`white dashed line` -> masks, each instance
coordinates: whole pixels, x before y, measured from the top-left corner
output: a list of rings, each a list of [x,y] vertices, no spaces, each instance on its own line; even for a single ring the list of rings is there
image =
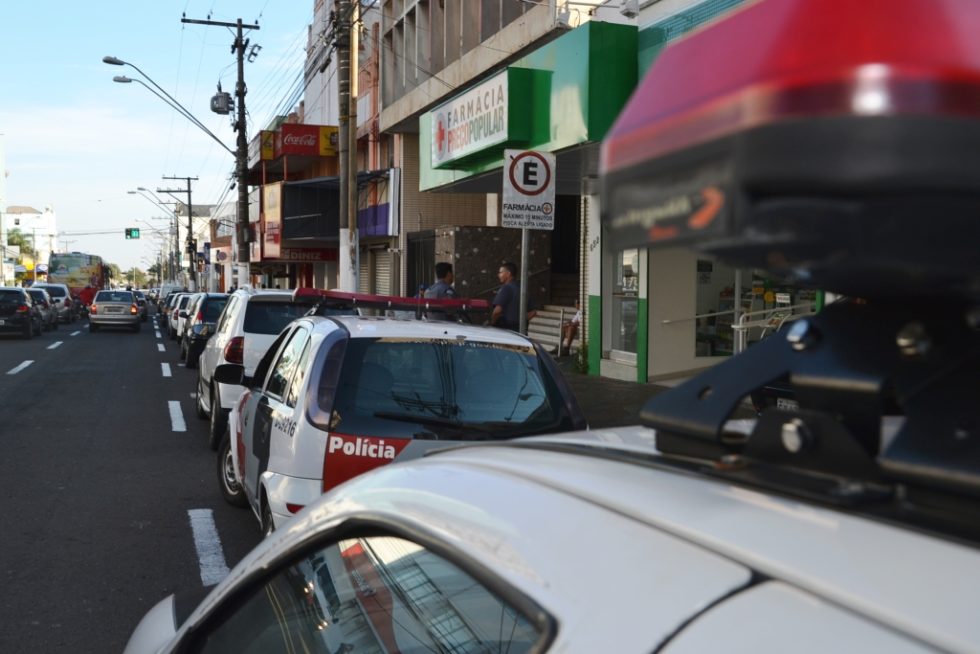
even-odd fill
[[[211,586],[220,582],[230,573],[223,552],[220,540],[213,517],[213,511],[209,509],[193,509],[188,511],[196,549],[198,556],[201,579],[203,586]]]
[[[171,377],[172,375],[170,365],[167,363],[161,363],[162,375],[164,377]]]
[[[155,337],[158,339],[162,338],[161,333],[162,332],[156,331],[155,332]]]
[[[158,350],[160,352],[165,352],[165,348],[164,344],[160,343],[157,344]]]
[[[197,393],[196,392],[192,392],[191,394],[190,392],[190,397],[194,399],[198,398],[197,397]]]
[[[32,360],[26,360],[19,365],[7,372],[8,375],[12,375],[16,374],[30,366],[34,361]]]
[[[169,410],[172,426],[172,431],[177,432],[186,432],[186,424],[183,417],[181,406],[179,401],[168,401]]]
[[[63,341],[56,341],[47,347],[46,349],[52,350],[57,348],[58,347],[63,344]]]
[[[73,332],[69,335],[73,337],[78,335],[81,334],[81,331],[77,331]]]

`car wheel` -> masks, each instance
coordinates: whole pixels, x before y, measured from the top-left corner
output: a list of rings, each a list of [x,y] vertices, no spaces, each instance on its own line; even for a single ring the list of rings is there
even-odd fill
[[[24,330],[22,334],[22,338],[26,340],[30,340],[33,336],[33,325],[30,321],[26,325]]]
[[[272,535],[275,529],[273,517],[267,499],[262,502],[261,519],[261,527],[264,537],[268,537]]]
[[[230,435],[226,428],[217,456],[217,471],[218,481],[222,496],[231,506],[242,507],[247,506],[247,500],[242,487],[237,480],[234,469],[234,461],[231,449]]]
[[[212,450],[217,450],[225,430],[228,423],[227,417],[220,404],[220,397],[217,391],[212,387],[210,395],[210,424],[209,445]]]
[[[91,333],[97,332],[99,328],[98,324],[92,323],[90,320],[89,325],[89,329]]]
[[[52,323],[51,328],[54,330],[58,330],[59,328],[59,324],[58,320],[56,320]]]
[[[197,367],[197,361],[200,355],[192,355],[189,350],[185,352],[185,364],[187,369],[193,369]]]

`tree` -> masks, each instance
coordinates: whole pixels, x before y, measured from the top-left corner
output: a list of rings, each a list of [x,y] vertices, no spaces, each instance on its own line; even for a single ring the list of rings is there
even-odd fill
[[[22,254],[27,253],[33,253],[33,236],[22,232],[19,228],[13,228],[7,232],[7,245],[19,247]]]

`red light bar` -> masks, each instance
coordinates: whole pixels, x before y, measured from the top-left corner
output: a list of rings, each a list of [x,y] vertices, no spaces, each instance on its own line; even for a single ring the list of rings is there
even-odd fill
[[[980,109],[980,49],[976,35],[980,25],[980,2],[969,0],[765,0],[748,6],[670,45],[659,56],[602,145],[602,168],[607,173],[686,147],[765,124],[802,117],[841,115],[869,116],[905,114],[978,116]]]
[[[487,311],[491,308],[488,300],[478,299],[433,299],[378,295],[332,290],[309,288],[297,288],[293,293],[294,300],[306,298],[311,299],[319,298],[326,303],[355,307],[378,308],[398,310],[414,310],[420,307],[424,309],[449,309],[479,311]]]

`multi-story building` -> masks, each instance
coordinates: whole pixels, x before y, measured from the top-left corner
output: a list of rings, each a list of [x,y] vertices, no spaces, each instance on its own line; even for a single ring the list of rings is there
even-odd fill
[[[4,246],[11,231],[18,230],[32,246],[33,252],[22,251],[21,255],[28,273],[33,273],[36,265],[38,273],[46,273],[47,263],[52,252],[58,250],[58,233],[56,216],[55,212],[51,206],[47,206],[41,211],[29,206],[8,206],[2,216],[3,224]]]

